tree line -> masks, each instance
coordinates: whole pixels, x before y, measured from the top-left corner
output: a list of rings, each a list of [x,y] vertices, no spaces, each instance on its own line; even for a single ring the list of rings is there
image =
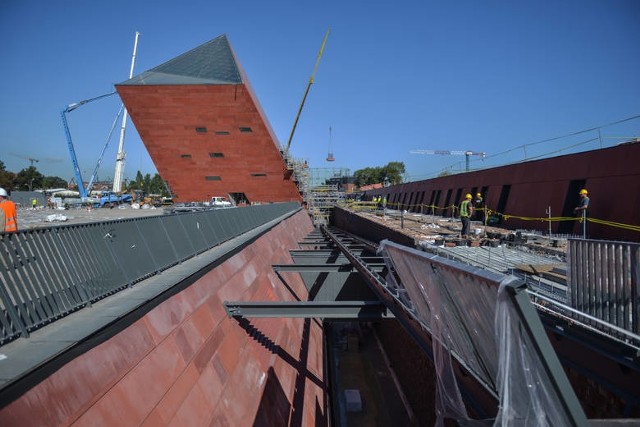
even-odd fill
[[[33,166],[23,169],[17,173],[7,171],[4,162],[0,161],[0,187],[10,191],[32,191],[37,189],[68,188],[67,180],[56,176],[45,176]],[[354,181],[357,186],[361,186],[379,183],[394,185],[402,183],[406,165],[402,162],[393,161],[382,167],[368,167],[354,171]],[[168,197],[172,196],[169,190],[157,172],[153,177],[148,173],[144,175],[139,170],[134,180],[126,181],[125,186],[127,192],[139,190],[149,194],[157,194]],[[77,189],[77,185],[68,189]]]
[[[57,176],[45,176],[37,170],[36,166],[31,166],[23,169],[17,173],[6,170],[4,162],[0,160],[0,187],[10,191],[30,191],[43,189],[64,188],[68,188],[69,186],[68,182],[64,179]],[[148,173],[144,175],[138,170],[135,180],[126,181],[126,193],[135,190],[140,190],[148,194],[157,194],[169,197],[169,191],[159,174],[156,173],[153,177]],[[77,190],[77,183],[69,188],[70,190]]]
[[[403,176],[405,172],[405,166],[403,162],[393,161],[395,162],[390,162],[386,165],[381,167],[367,167],[363,169],[357,170],[354,173],[354,181],[357,186],[361,186],[379,183],[391,185],[396,185],[403,182]]]

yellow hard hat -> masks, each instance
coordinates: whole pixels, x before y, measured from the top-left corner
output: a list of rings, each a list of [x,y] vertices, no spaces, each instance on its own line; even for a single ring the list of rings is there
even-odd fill
[[[472,199],[472,195],[469,193],[467,193],[465,197],[467,199]]]
[[[587,195],[588,193],[589,192],[585,189],[581,189],[579,193],[581,195]]]
[[[481,196],[481,193],[477,193],[476,196]]]

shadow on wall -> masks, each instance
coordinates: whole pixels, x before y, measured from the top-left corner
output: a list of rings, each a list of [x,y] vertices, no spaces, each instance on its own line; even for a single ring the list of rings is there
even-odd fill
[[[269,427],[275,425],[287,425],[291,405],[285,393],[274,369],[270,366],[268,373],[266,384],[263,393],[256,415],[253,426],[256,427]]]
[[[311,319],[305,319],[300,347],[300,353],[298,359],[295,358],[258,329],[248,320],[244,318],[236,318],[238,323],[250,337],[274,354],[278,356],[295,369],[296,373],[293,401],[292,406],[289,402],[275,371],[269,367],[269,375],[253,426],[292,425],[302,425],[304,410],[305,387],[307,379],[326,392],[326,387],[323,381],[307,369],[309,350],[309,343]],[[291,419],[286,419],[291,408]]]

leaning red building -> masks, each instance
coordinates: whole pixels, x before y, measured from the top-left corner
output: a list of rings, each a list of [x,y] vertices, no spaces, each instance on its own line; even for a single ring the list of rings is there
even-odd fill
[[[160,175],[169,185],[176,201],[203,201],[215,196],[225,196],[237,203],[301,201],[301,196],[295,179],[285,161],[278,141],[226,36],[222,35],[210,41],[116,86],[138,132]]]

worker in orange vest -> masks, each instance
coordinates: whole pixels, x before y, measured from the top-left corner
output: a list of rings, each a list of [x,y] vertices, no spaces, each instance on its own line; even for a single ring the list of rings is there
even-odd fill
[[[4,188],[0,188],[0,215],[1,213],[5,220],[0,223],[0,231],[5,232],[16,232],[18,227],[17,222],[17,216],[16,207],[15,203],[8,199],[8,193]]]

